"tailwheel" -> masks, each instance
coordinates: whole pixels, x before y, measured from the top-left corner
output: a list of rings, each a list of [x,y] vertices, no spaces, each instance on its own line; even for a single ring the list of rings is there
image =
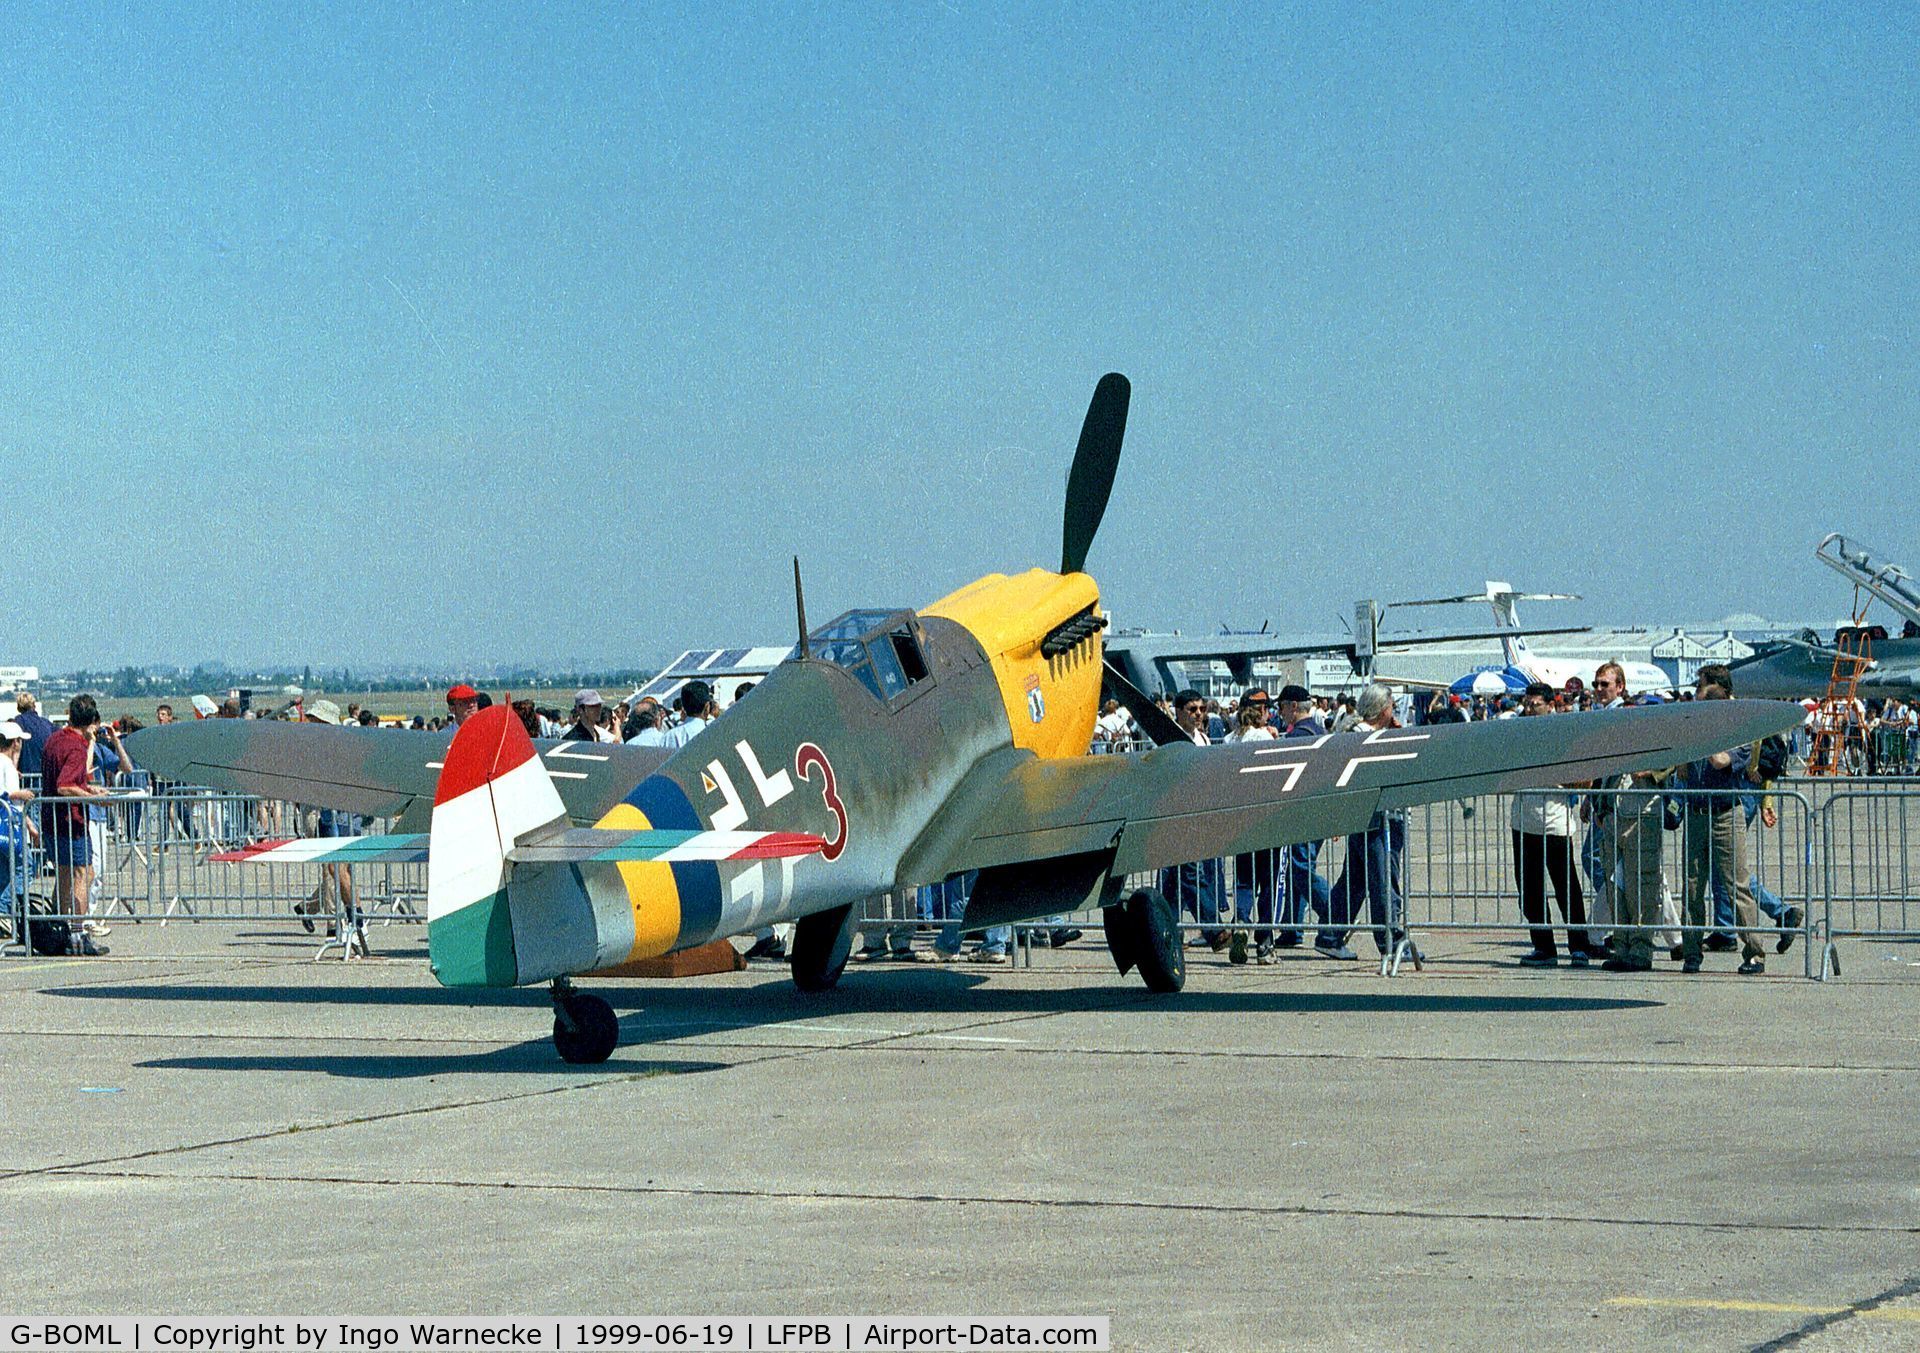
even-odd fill
[[[1122,902],[1103,908],[1103,925],[1108,945],[1122,975],[1136,966],[1149,991],[1166,994],[1181,991],[1185,978],[1184,955],[1175,912],[1164,896],[1156,889],[1139,889]]]
[[[799,991],[811,993],[825,992],[835,986],[843,973],[850,955],[852,932],[847,925],[853,906],[848,905],[808,915],[796,922],[789,955],[792,980]]]
[[[599,997],[576,991],[563,979],[554,983],[551,992],[555,1008],[553,1039],[556,1049],[563,1060],[571,1064],[596,1064],[605,1061],[617,1045],[619,1036],[618,1020],[609,1004]]]

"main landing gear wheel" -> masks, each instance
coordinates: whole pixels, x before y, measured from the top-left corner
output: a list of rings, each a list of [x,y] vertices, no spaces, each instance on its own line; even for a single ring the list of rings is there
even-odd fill
[[[599,997],[578,992],[563,980],[553,984],[552,995],[555,1008],[553,1039],[556,1049],[563,1060],[571,1064],[597,1064],[605,1061],[617,1045],[619,1036],[618,1020],[609,1004]]]
[[[1161,892],[1150,888],[1138,890],[1122,902],[1103,908],[1103,924],[1108,946],[1122,975],[1136,967],[1149,990],[1168,995],[1182,990],[1185,975],[1184,956],[1176,914]]]
[[[849,905],[805,916],[796,922],[789,953],[792,981],[801,992],[816,993],[828,991],[836,985],[846,966],[850,955],[852,934],[846,926],[853,906]]]

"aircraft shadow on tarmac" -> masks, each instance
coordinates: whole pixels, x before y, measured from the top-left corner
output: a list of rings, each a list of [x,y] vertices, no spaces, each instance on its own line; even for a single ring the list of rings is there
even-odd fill
[[[849,1015],[1064,1015],[1075,1013],[1180,1019],[1183,1015],[1345,1013],[1385,1015],[1545,1015],[1657,1008],[1666,1002],[1633,996],[1471,994],[1422,990],[1408,984],[1365,993],[1334,990],[1216,990],[1155,997],[1132,986],[1036,988],[994,985],[983,974],[921,969],[853,973],[831,992],[806,994],[772,972],[756,986],[692,986],[663,983],[603,983],[592,990],[624,1015],[624,1039],[636,1043],[654,1030],[749,1029]],[[263,1002],[277,1006],[389,1006],[418,1009],[518,1009],[545,1014],[548,993],[537,987],[449,990],[437,986],[285,985],[219,985],[51,986],[45,994],[90,1000],[133,1000],[137,1002]]]
[[[566,1065],[555,1058],[551,1041],[544,1037],[511,1046],[473,1054],[424,1053],[372,1055],[350,1052],[328,1054],[282,1055],[269,1054],[159,1058],[133,1064],[142,1069],[230,1072],[315,1072],[348,1079],[401,1080],[462,1073],[493,1074],[539,1073],[546,1075],[679,1075],[723,1070],[733,1064],[709,1061],[617,1060],[588,1065]]]

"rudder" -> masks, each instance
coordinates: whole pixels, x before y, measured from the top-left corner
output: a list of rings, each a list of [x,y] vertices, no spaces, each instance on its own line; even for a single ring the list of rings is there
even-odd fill
[[[435,795],[429,844],[428,913],[429,956],[436,978],[446,986],[513,986],[519,978],[507,890],[508,856],[519,838],[536,829],[564,824],[565,808],[524,727],[508,705],[480,710],[460,726],[448,750]]]

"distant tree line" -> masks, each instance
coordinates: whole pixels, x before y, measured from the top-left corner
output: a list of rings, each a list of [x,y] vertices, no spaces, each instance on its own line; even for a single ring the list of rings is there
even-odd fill
[[[143,668],[130,665],[114,669],[80,669],[54,679],[59,686],[94,691],[119,699],[157,698],[216,692],[234,688],[297,686],[303,690],[372,691],[437,690],[461,681],[501,690],[570,689],[588,686],[627,690],[651,680],[660,668],[636,668],[558,671],[522,666],[492,670],[356,674],[344,667],[331,672],[306,665],[299,669],[238,671],[220,663],[202,663],[185,672],[175,668]]]

